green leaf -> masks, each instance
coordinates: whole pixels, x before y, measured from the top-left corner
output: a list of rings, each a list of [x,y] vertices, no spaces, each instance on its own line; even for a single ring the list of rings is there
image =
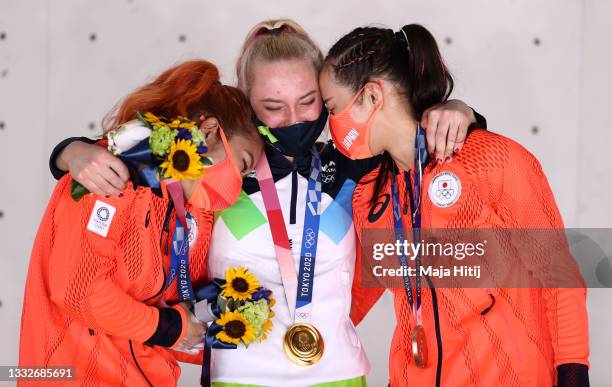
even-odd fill
[[[75,180],[73,179],[71,182],[71,194],[72,198],[76,201],[78,201],[84,196],[90,193],[87,189]]]
[[[144,126],[149,128],[149,129],[153,130],[153,129],[149,122],[145,119],[143,114],[140,112],[138,111],[136,112],[137,118]]]

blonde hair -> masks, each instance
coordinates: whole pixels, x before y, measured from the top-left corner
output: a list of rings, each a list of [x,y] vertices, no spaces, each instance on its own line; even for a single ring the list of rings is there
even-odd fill
[[[270,20],[259,23],[249,32],[242,47],[236,66],[236,73],[239,87],[248,97],[251,86],[251,73],[253,65],[258,59],[269,62],[291,59],[306,59],[311,60],[317,75],[322,67],[324,58],[322,52],[298,23],[289,19],[281,19],[279,20]]]

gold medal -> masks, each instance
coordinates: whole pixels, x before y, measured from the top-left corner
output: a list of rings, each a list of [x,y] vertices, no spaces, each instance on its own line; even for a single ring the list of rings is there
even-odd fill
[[[417,325],[412,332],[412,353],[415,363],[418,368],[426,368],[427,364],[428,356],[428,352],[425,331],[422,325]]]
[[[306,366],[314,364],[320,360],[323,354],[324,348],[324,342],[320,333],[313,325],[305,323],[299,323],[291,326],[284,336],[284,341],[283,346],[285,352],[291,361],[297,364]]]

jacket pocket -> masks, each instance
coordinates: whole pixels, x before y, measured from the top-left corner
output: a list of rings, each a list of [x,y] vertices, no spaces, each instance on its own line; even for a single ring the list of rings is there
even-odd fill
[[[485,317],[491,325],[491,329],[497,332],[504,345],[519,363],[523,361],[523,355],[517,334],[517,333],[511,323],[511,315],[509,315],[505,309],[506,304],[502,298],[491,289],[484,289],[491,301],[491,304],[481,312],[481,315]]]

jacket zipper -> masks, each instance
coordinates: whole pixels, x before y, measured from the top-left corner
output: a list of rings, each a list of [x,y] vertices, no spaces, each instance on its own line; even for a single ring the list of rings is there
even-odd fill
[[[153,385],[147,377],[137,360],[133,349],[133,345],[132,340],[129,340],[129,343],[131,355],[138,369],[145,380],[148,384],[148,385],[152,387]]]
[[[296,215],[297,195],[298,186],[297,188],[298,181],[297,176],[297,166],[295,160],[292,163],[292,185],[291,194],[290,217],[290,224],[296,224]]]
[[[170,200],[166,211],[162,228],[160,235],[160,246],[162,253],[162,267],[163,279],[161,287],[157,293],[142,302],[147,302],[159,296],[164,290],[166,282],[167,276],[164,266],[163,261],[168,252],[168,241],[167,236],[169,232],[169,224],[171,216],[172,211],[174,207],[172,201]],[[141,367],[134,353],[132,340],[129,340],[129,343],[131,355],[139,371],[149,386],[153,386]]]
[[[439,312],[437,295],[435,287],[429,276],[424,275],[430,289],[431,293],[435,327],[437,350],[436,382],[436,387],[440,387],[441,385],[442,359],[443,355],[443,350],[439,317]],[[410,207],[411,210],[412,204],[413,193],[412,188],[412,181],[410,180],[405,181],[406,188],[404,191],[404,206],[403,211],[405,215]],[[415,215],[411,212],[410,216],[412,221],[412,216]],[[408,193],[408,197],[406,197],[406,193]],[[408,177],[411,178],[410,174]]]
[[[442,344],[441,331],[439,317],[438,302],[436,290],[433,283],[429,277],[430,276],[425,276],[431,291],[432,303],[434,318],[436,336],[437,348],[438,349],[437,354],[436,383],[436,387],[441,387],[442,358],[442,351],[443,349]]]
[[[173,207],[173,201],[169,201],[169,203],[165,215],[165,217],[160,236],[160,248],[162,252],[162,267],[163,279],[161,287],[157,293],[150,297],[144,300],[143,302],[147,302],[159,296],[164,290],[167,278],[163,262],[165,257],[168,252],[168,241],[167,237],[169,232],[169,223]]]

